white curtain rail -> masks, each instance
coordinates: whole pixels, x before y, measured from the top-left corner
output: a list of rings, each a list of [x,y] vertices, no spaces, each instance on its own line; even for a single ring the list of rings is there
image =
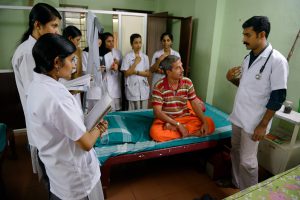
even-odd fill
[[[98,10],[92,10],[76,8],[62,8],[61,7],[57,8],[58,11],[73,12],[78,12],[82,13],[82,12],[86,13],[89,11],[90,11],[96,14],[103,14],[120,15],[118,14],[125,15],[136,16],[147,17],[147,14],[141,13],[124,12],[116,11]],[[30,10],[33,8],[30,6],[12,6],[0,5],[0,9],[15,10]]]

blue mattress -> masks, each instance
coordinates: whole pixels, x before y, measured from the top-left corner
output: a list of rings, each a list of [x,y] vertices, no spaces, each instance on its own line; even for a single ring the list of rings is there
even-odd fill
[[[94,148],[100,163],[102,164],[108,159],[113,156],[135,153],[144,151],[148,151],[166,148],[183,145],[197,143],[214,140],[218,140],[231,137],[231,124],[228,120],[228,116],[227,114],[208,104],[206,104],[206,110],[205,115],[211,117],[215,123],[216,127],[215,131],[212,135],[204,137],[191,137],[179,139],[174,140],[165,142],[156,142],[150,139],[149,135],[149,131],[154,118],[152,109],[147,110],[129,111],[117,112],[109,113],[106,117],[107,121],[117,122],[120,130],[116,126],[112,127],[109,127],[109,132],[116,131],[130,132],[132,142],[128,142],[120,144],[102,144],[99,142],[97,142]]]

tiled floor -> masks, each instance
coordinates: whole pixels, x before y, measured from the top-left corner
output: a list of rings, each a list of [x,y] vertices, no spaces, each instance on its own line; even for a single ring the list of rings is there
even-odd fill
[[[182,156],[175,156],[167,158],[163,158],[122,165],[112,169],[111,184],[107,192],[109,200],[192,200],[207,193],[217,199],[221,199],[238,191],[233,189],[226,189],[217,187],[213,181],[209,177],[200,166],[199,155],[191,154],[186,154]],[[16,140],[18,160],[5,160],[2,171],[6,187],[7,199],[16,200],[40,200],[47,199],[46,191],[41,183],[38,182],[36,175],[32,174],[30,159],[29,154],[25,147],[26,140],[25,135],[17,135]]]
[[[134,200],[191,200],[204,194],[208,193],[216,199],[221,199],[238,191],[239,190],[221,188],[217,187],[213,181],[209,177],[202,169],[199,165],[199,162],[192,157],[197,155],[191,154],[181,156],[176,156],[169,158],[157,159],[131,164],[124,165],[113,170],[112,175],[111,186],[108,191],[108,200],[115,200],[123,199]]]

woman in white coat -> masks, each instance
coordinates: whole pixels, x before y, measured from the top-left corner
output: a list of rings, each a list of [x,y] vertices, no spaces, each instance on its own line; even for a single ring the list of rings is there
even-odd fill
[[[150,71],[153,73],[152,77],[152,81],[151,88],[153,88],[154,84],[159,80],[164,77],[165,77],[165,75],[163,71],[160,67],[160,64],[162,60],[169,55],[174,55],[180,58],[180,54],[176,51],[172,49],[173,36],[171,33],[167,32],[166,32],[161,35],[160,40],[162,44],[163,49],[157,51],[153,54]]]
[[[49,178],[50,184],[50,199],[83,199],[96,200],[103,199],[103,193],[101,188],[99,163],[93,147],[97,139],[103,132],[107,130],[107,122],[103,121],[98,124],[91,130],[87,130],[84,124],[84,116],[82,110],[73,95],[58,80],[59,78],[70,79],[74,64],[76,47],[70,41],[59,35],[50,33],[42,36],[36,43],[33,48],[33,55],[36,65],[34,69],[34,78],[28,89],[27,103],[29,123],[29,128],[32,132],[33,139],[39,151],[39,157],[45,165],[46,172]]]
[[[63,36],[67,39],[71,41],[76,47],[76,51],[75,54],[76,58],[76,62],[75,64],[76,68],[72,71],[72,74],[71,79],[75,79],[81,76],[82,76],[83,71],[82,68],[82,51],[79,46],[81,40],[82,34],[80,30],[77,27],[73,26],[69,25],[71,26],[67,26],[63,31]],[[81,91],[71,90],[73,91],[69,91],[73,94],[80,105],[82,108],[81,97]]]
[[[120,68],[122,61],[122,54],[120,50],[115,48],[114,47],[114,37],[111,33],[107,32],[104,32],[106,33],[101,34],[105,36],[105,40],[104,44],[105,42],[105,47],[111,51],[114,59],[114,61],[119,67]]]
[[[142,40],[141,35],[135,33],[130,36],[130,42],[133,50],[126,55],[123,61],[121,69],[124,73],[125,77],[125,94],[129,104],[128,109],[129,110],[148,109],[148,102],[150,90],[147,78],[150,76],[149,65],[149,61],[148,56],[141,51],[142,44]]]
[[[13,56],[12,60],[12,64],[15,76],[16,82],[24,113],[26,122],[26,128],[28,125],[27,111],[26,102],[26,94],[28,87],[31,82],[33,78],[33,68],[35,67],[35,63],[32,54],[32,49],[38,38],[47,33],[59,33],[59,25],[61,20],[61,16],[59,12],[53,7],[47,4],[43,3],[37,3],[31,10],[29,15],[29,19],[28,30],[24,33],[22,38],[21,43],[17,48]],[[39,177],[42,177],[42,173],[38,162],[36,148],[36,144],[32,141],[31,131],[27,129],[27,135],[29,144],[30,144],[33,172],[39,174]]]
[[[121,96],[122,98],[121,87],[121,78],[120,65],[122,57],[121,56],[118,51],[114,50],[113,45],[113,36],[111,33],[107,32],[102,34],[101,33],[101,38],[103,42],[103,43],[100,47],[100,57],[103,56],[104,64],[104,68],[102,72],[103,78],[103,83],[105,84],[107,91],[109,95],[113,100],[112,107],[112,111],[118,111],[122,109],[122,101]]]

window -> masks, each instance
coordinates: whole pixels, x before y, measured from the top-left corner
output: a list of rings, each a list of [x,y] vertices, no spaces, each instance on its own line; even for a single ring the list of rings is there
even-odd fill
[[[86,23],[87,17],[87,13],[83,12],[62,11],[61,13],[62,15],[62,28],[64,28],[70,25],[72,25],[76,27],[81,31],[82,35],[81,41],[79,47],[82,49],[86,47],[87,47],[87,42],[86,38],[87,30]],[[77,8],[82,9],[86,9],[86,7],[71,6],[67,5],[68,6],[63,5],[59,5],[62,7],[66,9],[72,9]]]

